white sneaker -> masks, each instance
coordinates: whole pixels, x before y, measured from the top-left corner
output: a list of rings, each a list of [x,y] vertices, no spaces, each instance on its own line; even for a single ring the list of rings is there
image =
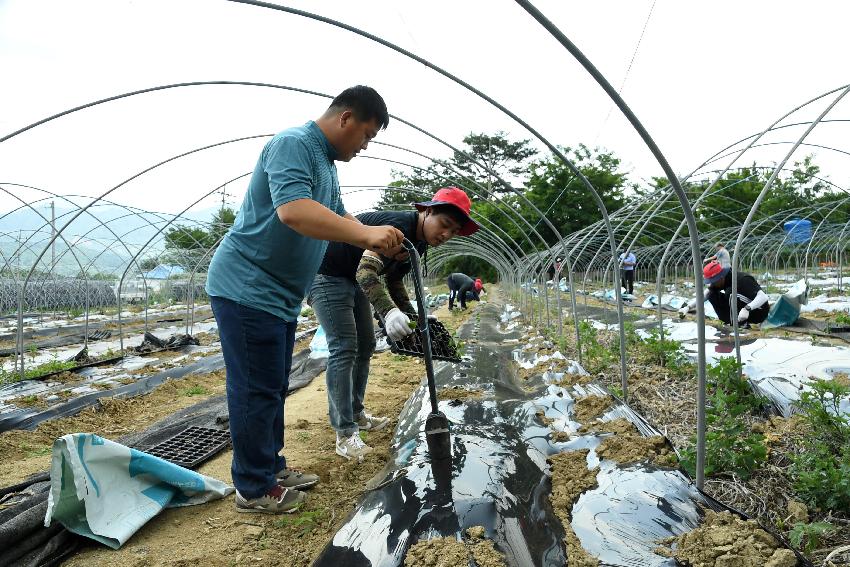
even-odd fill
[[[389,417],[373,416],[365,412],[364,412],[357,418],[357,423],[360,430],[370,431],[370,430],[374,431],[381,430],[389,424]]]
[[[336,453],[341,456],[349,460],[355,458],[361,461],[365,455],[372,452],[373,448],[365,444],[360,437],[359,432],[355,432],[354,434],[348,437],[341,437],[337,433],[336,446]]]

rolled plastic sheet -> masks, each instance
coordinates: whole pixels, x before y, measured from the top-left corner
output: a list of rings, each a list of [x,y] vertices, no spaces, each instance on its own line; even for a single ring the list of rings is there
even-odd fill
[[[705,509],[721,509],[720,505],[699,492],[687,476],[680,470],[639,463],[623,465],[597,457],[596,448],[609,433],[582,433],[576,415],[576,401],[587,396],[608,396],[607,390],[594,383],[564,387],[557,384],[564,373],[546,372],[521,381],[512,370],[513,352],[504,344],[518,338],[518,332],[503,333],[497,323],[507,313],[489,304],[475,311],[480,316],[462,327],[459,335],[468,342],[469,359],[459,364],[438,363],[435,377],[441,397],[439,408],[451,421],[452,458],[441,462],[429,460],[422,426],[430,410],[424,385],[417,389],[403,408],[392,443],[389,464],[369,484],[362,500],[314,563],[316,567],[359,566],[389,567],[402,565],[407,550],[418,541],[441,537],[459,538],[467,527],[482,526],[510,566],[566,565],[565,532],[550,503],[551,473],[547,458],[562,452],[588,449],[587,467],[597,467],[598,487],[583,493],[571,508],[572,527],[584,548],[609,566],[675,566],[674,560],[655,554],[659,539],[680,535],[700,525]],[[644,419],[613,397],[601,420],[628,419],[642,436],[659,435]],[[549,358],[573,373],[584,372],[577,363]],[[516,352],[522,362],[531,363],[532,358]]]

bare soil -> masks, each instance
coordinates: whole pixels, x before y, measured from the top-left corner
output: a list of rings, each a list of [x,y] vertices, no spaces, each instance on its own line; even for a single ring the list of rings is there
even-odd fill
[[[408,550],[404,563],[405,567],[468,567],[473,559],[478,567],[505,567],[504,556],[495,549],[492,541],[485,539],[485,529],[479,525],[466,530],[466,538],[462,541],[449,537],[419,541]]]
[[[557,454],[548,459],[552,469],[552,491],[550,495],[550,501],[553,509],[563,525],[566,534],[565,545],[567,549],[568,563],[569,567],[595,567],[600,563],[583,549],[571,526],[571,511],[576,500],[585,492],[597,486],[596,469],[590,470],[587,466],[587,456],[590,450],[585,449]]]
[[[438,398],[442,400],[455,400],[474,399],[478,399],[482,397],[483,393],[480,389],[469,389],[457,387],[439,389]]]
[[[600,458],[609,459],[624,464],[647,461],[662,466],[676,466],[678,461],[675,455],[670,449],[664,437],[659,435],[645,437],[636,432],[628,432],[606,437],[597,448],[597,453]]]
[[[611,396],[606,396],[590,395],[576,401],[575,408],[575,412],[576,420],[581,423],[585,423],[590,419],[598,416],[604,412],[610,407],[614,400]]]
[[[797,563],[796,555],[791,551],[782,547],[775,538],[760,528],[754,520],[744,520],[726,511],[717,513],[709,510],[702,524],[697,528],[674,539],[676,546],[672,554],[682,565],[697,567],[795,567]]]

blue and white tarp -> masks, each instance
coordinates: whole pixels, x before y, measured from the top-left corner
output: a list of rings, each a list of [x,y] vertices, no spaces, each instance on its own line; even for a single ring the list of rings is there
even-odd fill
[[[222,482],[148,454],[88,433],[77,433],[64,436],[54,441],[51,466],[51,485],[44,525],[48,527],[54,519],[70,531],[95,540],[115,549],[120,547],[149,520],[166,508],[199,504],[225,497],[235,490]]]

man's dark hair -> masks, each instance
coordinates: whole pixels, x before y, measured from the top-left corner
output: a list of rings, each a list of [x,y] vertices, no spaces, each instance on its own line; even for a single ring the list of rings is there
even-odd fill
[[[385,129],[390,121],[386,105],[382,97],[373,88],[362,85],[358,85],[346,89],[335,98],[329,106],[329,110],[336,111],[350,110],[358,121],[364,122],[375,119],[381,129]]]
[[[448,204],[432,205],[432,213],[434,214],[447,215],[462,228],[467,223],[467,218],[463,212],[453,205]]]

